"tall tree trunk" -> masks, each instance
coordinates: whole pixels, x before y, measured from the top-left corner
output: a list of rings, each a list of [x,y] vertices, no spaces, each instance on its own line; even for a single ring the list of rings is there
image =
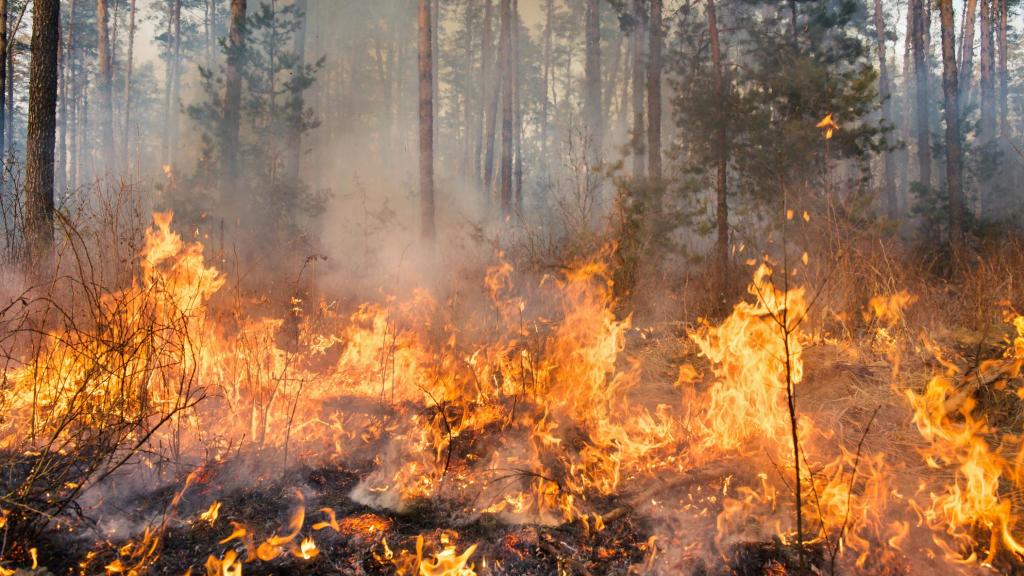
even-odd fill
[[[632,108],[633,114],[632,137],[632,158],[633,162],[632,173],[633,177],[643,177],[645,168],[644,149],[644,112],[645,94],[644,37],[644,29],[643,0],[633,0],[632,6],[635,26],[632,31],[633,53],[632,76]]]
[[[648,176],[659,181],[662,177],[661,136],[661,72],[662,64],[661,60],[662,46],[662,0],[650,0],[650,49],[648,57],[647,84],[648,119]]]
[[[99,62],[99,76],[98,80],[100,112],[100,123],[102,147],[101,170],[108,173],[116,169],[114,143],[112,90],[113,78],[112,63],[109,30],[109,16],[107,0],[97,0],[97,54]]]
[[[77,190],[79,181],[79,150],[78,146],[79,126],[77,119],[79,89],[78,84],[75,38],[75,33],[76,0],[69,0],[69,16],[67,20],[67,34],[68,38],[65,59],[66,86],[65,91],[65,98],[68,108],[67,120],[68,128],[64,135],[64,146],[67,150],[67,177],[70,189]]]
[[[2,64],[7,62],[9,38],[8,37],[8,24],[9,2],[6,0],[0,0],[0,160],[2,160],[2,151],[5,150],[5,126],[7,121],[6,108],[6,95],[8,78],[7,71],[7,66]],[[4,185],[6,181],[6,170],[0,169],[0,194],[4,189]]]
[[[521,24],[519,20],[519,0],[512,0],[512,43],[510,56],[512,79],[512,201],[514,209],[521,214],[522,208],[522,118],[521,83],[519,63],[519,28]]]
[[[168,121],[170,146],[168,151],[168,155],[165,161],[169,164],[177,157],[176,150],[178,144],[180,87],[181,65],[181,22],[182,0],[174,0],[174,29],[173,60],[171,94],[170,105],[168,109],[169,116]]]
[[[8,19],[9,33],[7,56],[5,63],[7,73],[6,100],[5,126],[6,134],[5,139],[7,147],[7,155],[8,161],[12,166],[16,157],[15,126],[16,122],[14,90],[16,82],[15,71],[17,52],[17,38],[18,28],[17,23]]]
[[[962,24],[963,32],[961,40],[960,53],[958,64],[958,87],[960,104],[962,108],[967,106],[970,92],[973,74],[973,66],[975,23],[977,19],[977,6],[978,0],[967,0]]]
[[[621,83],[619,99],[620,103],[617,121],[617,129],[620,134],[628,134],[629,120],[628,116],[631,105],[629,96],[632,79],[632,70],[634,59],[633,54],[636,47],[632,33],[624,44],[623,49],[625,53],[623,69],[623,80]]]
[[[994,146],[996,131],[996,107],[994,67],[993,16],[997,0],[980,0],[980,40],[981,44],[979,57],[980,71],[980,115],[978,127],[978,138],[985,165],[981,170],[980,187],[978,193],[979,215],[992,210],[993,189],[995,165]]]
[[[888,69],[884,13],[882,6],[882,0],[874,0],[874,22],[879,65],[879,95],[882,106],[882,114],[883,120],[889,123],[893,122],[890,82]],[[898,205],[895,184],[895,164],[892,150],[886,150],[884,154],[884,195],[889,218],[894,219],[898,217]],[[891,132],[885,132],[885,143],[887,148],[893,148]]]
[[[303,76],[305,65],[306,40],[308,0],[295,0],[295,6],[298,11],[300,21],[294,37],[294,47],[296,56],[294,78]],[[301,122],[295,122],[291,127],[287,151],[285,171],[286,176],[290,181],[295,182],[299,181],[301,163],[302,131]],[[303,87],[296,81],[291,95],[292,105],[297,113],[301,115],[303,110]],[[386,93],[389,87],[385,84],[384,88]],[[389,133],[386,125],[384,133]]]
[[[484,191],[489,203],[494,187],[494,169],[495,143],[498,109],[505,74],[503,55],[505,54],[508,39],[504,32],[504,22],[500,20],[505,0],[500,0],[501,4],[499,11],[499,27],[501,31],[499,35],[498,47],[495,56],[495,72],[492,76],[489,97],[485,135],[484,178]]]
[[[523,202],[522,182],[523,172],[522,143],[522,117],[520,57],[520,29],[521,25],[518,7],[518,0],[512,0],[513,25],[512,40],[512,52],[511,56],[512,66],[513,96],[513,113],[514,117],[513,138],[514,165],[513,170],[513,192],[515,207],[521,213]]]
[[[924,3],[928,0],[912,0],[913,28],[912,40],[915,76],[916,100],[915,106],[918,154],[919,182],[926,187],[931,187],[931,163],[928,76],[926,31],[928,24]]]
[[[623,35],[617,32],[615,36],[615,41],[610,47],[612,58],[610,66],[604,67],[607,71],[605,75],[605,83],[603,91],[603,114],[606,119],[611,118],[613,107],[617,101],[615,93],[619,84],[619,76],[622,65],[622,46],[629,43],[623,41]],[[621,83],[628,86],[628,81]],[[607,119],[605,125],[607,132]]]
[[[136,0],[130,0],[129,17],[129,31],[127,53],[124,76],[123,110],[124,120],[124,130],[122,146],[122,153],[125,168],[130,167],[130,155],[131,123],[132,93],[132,76],[134,68],[134,44],[136,28]]]
[[[245,44],[245,25],[247,0],[231,0],[229,28],[226,78],[223,109],[223,118],[221,154],[223,159],[222,176],[222,191],[235,194],[238,190],[239,164],[240,111],[242,82],[241,67],[244,60]]]
[[[541,104],[541,140],[540,144],[542,161],[547,163],[550,136],[549,121],[551,97],[553,42],[554,8],[554,0],[545,0],[545,24],[543,36],[543,83],[544,93]]]
[[[391,131],[388,125],[387,119],[390,109],[390,78],[389,79],[390,68],[386,66],[384,52],[382,42],[379,35],[374,35],[373,40],[374,55],[380,86],[380,92],[384,94],[385,100],[380,113],[384,121],[377,123],[377,131],[379,132],[383,149],[387,151],[391,150]]]
[[[431,14],[432,24],[431,28],[432,64],[432,83],[431,87],[432,101],[437,112],[440,108],[440,101],[438,98],[438,67],[440,59],[440,55],[441,45],[439,41],[439,34],[441,18],[441,5],[440,0],[432,0]],[[437,141],[439,123],[434,122],[433,127],[434,132],[433,135],[434,141]]]
[[[994,66],[993,23],[993,14],[997,0],[981,0],[980,7],[981,18],[980,25],[981,46],[980,51],[980,84],[981,100],[979,130],[979,136],[983,146],[992,141],[995,135],[995,120],[996,116]]]
[[[30,254],[30,261],[38,267],[45,261],[53,245],[54,195],[54,162],[57,92],[57,53],[59,40],[60,0],[33,0],[32,50],[25,183],[25,232]]]
[[[57,122],[55,146],[56,163],[55,168],[55,189],[57,193],[63,193],[67,188],[67,151],[64,145],[68,129],[67,110],[67,77],[65,72],[67,57],[62,39],[64,34],[63,21],[62,17],[60,36],[58,43],[58,67]]]
[[[601,79],[600,22],[600,0],[586,0],[585,11],[585,79],[584,112],[588,142],[588,162],[593,165],[599,164],[602,158],[603,136],[603,120],[601,110]]]
[[[474,166],[477,182],[483,192],[483,198],[485,207],[490,201],[489,183],[484,176],[483,168],[485,144],[488,124],[485,120],[489,115],[490,109],[488,105],[492,88],[490,80],[490,64],[492,60],[491,52],[493,41],[492,25],[493,17],[493,0],[484,0],[484,16],[481,40],[480,67],[480,82],[478,92],[478,123],[476,149],[474,155]],[[493,141],[493,131],[490,139]]]
[[[512,27],[511,0],[501,0],[501,83],[502,117],[500,179],[500,204],[502,217],[507,219],[512,213],[513,192],[512,188],[513,180],[512,168],[513,144],[513,95],[514,75],[512,69],[512,41],[511,37]]]
[[[902,95],[900,111],[900,139],[904,144],[897,152],[897,165],[905,168],[898,173],[899,184],[898,189],[900,212],[908,211],[909,205],[911,176],[909,172],[911,135],[914,122],[914,82],[912,48],[913,24],[913,11],[909,1],[905,12],[904,41],[904,51],[902,57]]]
[[[91,133],[90,129],[89,82],[89,74],[80,69],[80,79],[81,77],[79,119],[81,126],[79,133],[79,153],[80,169],[79,182],[90,181],[95,173],[94,148],[91,144],[90,139]]]
[[[476,124],[472,114],[476,107],[472,105],[475,101],[472,96],[472,73],[466,76],[466,81],[462,88],[461,98],[462,114],[462,151],[459,169],[461,178],[465,182],[470,182],[470,168],[472,164],[472,151],[473,143],[476,137]],[[463,25],[466,32],[464,36],[463,53],[467,68],[472,70],[475,62],[474,45],[474,32],[478,27],[474,16],[475,12],[467,4],[463,13],[464,18]]]
[[[999,132],[1001,139],[1006,140],[1010,139],[1008,119],[1008,84],[1009,80],[1008,67],[1007,27],[1008,23],[1008,0],[996,0],[998,7],[998,26],[997,31],[998,57],[998,71],[999,87],[998,91],[999,109]]]
[[[163,109],[163,121],[161,133],[161,162],[165,164],[169,163],[171,143],[171,134],[172,96],[174,80],[174,19],[175,6],[179,4],[179,0],[167,0],[167,20],[165,62],[164,100]]]
[[[715,298],[719,306],[725,305],[729,288],[729,232],[728,217],[727,172],[729,158],[727,124],[728,113],[726,100],[725,83],[718,27],[714,0],[707,0],[707,15],[714,87],[716,97],[719,107],[714,145],[716,161],[716,227],[717,233],[714,264],[715,270]]]
[[[943,82],[944,97],[946,169],[949,204],[950,247],[955,254],[959,252],[963,234],[963,187],[960,136],[956,56],[954,41],[954,29],[952,0],[939,0],[940,20],[942,35]]]
[[[419,102],[419,168],[421,211],[421,237],[428,242],[433,242],[435,235],[434,162],[433,143],[434,139],[433,124],[434,115],[433,102],[432,32],[430,0],[419,0],[418,22],[419,32],[418,40]]]

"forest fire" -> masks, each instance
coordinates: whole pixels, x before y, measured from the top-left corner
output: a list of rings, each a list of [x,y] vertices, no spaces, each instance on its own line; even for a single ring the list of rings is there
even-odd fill
[[[0,576],[338,574],[346,576],[665,575],[706,576],[890,576],[1024,574],[1024,315],[1024,85],[1019,80],[1018,17],[1008,0],[757,2],[741,0],[9,0],[0,6]]]
[[[418,533],[413,552],[388,542],[401,533],[389,514],[406,515],[427,501],[445,502],[455,526],[486,516],[508,526],[579,527],[581,539],[599,538],[643,497],[667,514],[678,489],[689,489],[688,503],[676,513],[707,518],[715,528],[714,548],[729,563],[750,539],[775,538],[781,555],[803,553],[864,569],[895,564],[913,533],[930,532],[932,554],[960,564],[992,564],[1001,552],[1024,553],[1016,535],[1019,506],[1004,486],[1020,481],[1020,459],[1006,458],[959,382],[953,363],[929,381],[922,394],[906,389],[906,402],[923,441],[920,457],[930,470],[915,487],[901,480],[913,459],[869,450],[865,443],[874,415],[855,438],[824,428],[819,413],[788,411],[789,398],[806,383],[805,350],[816,338],[804,329],[809,311],[804,288],[777,288],[772,268],[762,262],[753,275],[748,297],[720,324],[705,322],[687,334],[707,362],[708,379],[688,363],[679,370],[677,399],[652,405],[633,393],[645,385],[641,361],[626,351],[630,320],[616,318],[610,280],[599,257],[539,283],[551,310],[540,309],[513,285],[514,271],[506,261],[492,268],[484,281],[492,311],[451,326],[427,292],[357,307],[347,319],[324,302],[299,318],[298,337],[286,349],[277,346],[285,319],[220,316],[216,298],[225,278],[205,261],[201,244],[184,242],[173,229],[171,214],[155,214],[140,259],[140,273],[127,289],[99,297],[95,327],[52,331],[5,377],[3,445],[38,470],[44,454],[76,453],[104,434],[117,433],[143,446],[134,457],[152,471],[175,459],[231,469],[231,451],[292,457],[332,467],[366,462],[347,493],[351,516],[324,506],[318,522],[307,521],[305,488],[292,490],[290,518],[280,528],[258,528],[239,522],[216,488],[215,472],[192,472],[161,516],[138,538],[117,545],[112,561],[97,549],[83,566],[104,562],[107,573],[142,573],[157,564],[178,522],[179,509],[199,487],[219,498],[194,512],[193,530],[208,531],[216,551],[190,565],[211,574],[240,574],[246,564],[318,559],[331,553],[330,539],[343,538],[372,552],[373,563],[401,574],[471,575],[490,556],[492,572],[500,562],[491,543],[455,544],[455,533],[442,531],[437,541]],[[984,363],[976,376],[1006,388],[1021,374],[1024,320],[1009,317],[1018,334],[1003,356]],[[893,326],[914,297],[902,292],[869,303],[881,326]],[[673,554],[642,535],[634,544],[639,564]],[[552,555],[563,554],[547,533],[533,545]],[[801,485],[800,520],[795,524],[794,481]]]

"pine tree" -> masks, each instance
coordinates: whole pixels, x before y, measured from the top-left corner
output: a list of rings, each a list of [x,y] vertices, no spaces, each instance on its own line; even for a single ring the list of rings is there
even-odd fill
[[[97,0],[97,55],[99,68],[98,79],[100,114],[100,121],[102,137],[101,141],[102,145],[100,156],[106,169],[113,172],[116,168],[114,140],[113,90],[113,75],[112,52],[110,42],[108,5],[107,0]]]
[[[648,176],[659,181],[662,177],[662,155],[661,146],[662,98],[661,83],[663,31],[662,14],[662,0],[650,0],[650,47],[648,59],[647,81],[648,133]]]
[[[238,162],[242,90],[242,67],[246,57],[246,24],[247,0],[231,0],[229,32],[226,57],[227,67],[222,116],[221,152],[223,159],[221,188],[225,192],[235,191],[238,184],[239,166]]]
[[[943,89],[945,105],[944,113],[946,126],[945,137],[947,183],[947,191],[949,199],[949,242],[954,253],[960,253],[963,234],[963,182],[961,170],[962,162],[961,156],[960,111],[955,49],[952,0],[939,0],[943,67]]]
[[[874,23],[878,58],[879,82],[879,99],[882,105],[882,120],[888,123],[893,123],[891,91],[887,59],[885,18],[882,6],[882,0],[874,0]],[[889,218],[894,219],[898,217],[898,205],[895,186],[895,164],[892,149],[895,147],[891,137],[891,133],[887,130],[885,134],[885,144],[886,150],[882,151],[884,164],[883,185],[883,192],[886,203],[886,210]]]
[[[433,242],[435,235],[434,162],[434,118],[432,46],[433,42],[430,0],[419,0],[418,27],[419,33],[419,162],[421,217],[421,237],[428,242]]]
[[[54,230],[54,156],[56,137],[57,62],[60,20],[60,0],[33,0],[32,55],[29,94],[29,106],[25,184],[25,234],[28,245],[31,263],[38,267],[43,264],[53,246]]]

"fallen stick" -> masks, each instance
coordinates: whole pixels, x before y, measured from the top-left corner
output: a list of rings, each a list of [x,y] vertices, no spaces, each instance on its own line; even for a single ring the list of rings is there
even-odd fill
[[[563,561],[569,564],[575,571],[584,576],[594,576],[584,564],[568,556],[563,555],[552,543],[540,538],[538,545],[540,550],[553,557],[558,561]],[[544,536],[548,536],[546,533]]]

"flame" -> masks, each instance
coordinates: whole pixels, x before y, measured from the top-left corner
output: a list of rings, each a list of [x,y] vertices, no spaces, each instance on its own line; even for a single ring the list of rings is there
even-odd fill
[[[205,564],[206,576],[242,576],[242,563],[237,554],[234,550],[228,550],[221,560],[210,554]]]
[[[1011,497],[1000,488],[1009,465],[984,439],[989,430],[985,419],[974,414],[975,400],[956,394],[956,387],[951,377],[937,374],[928,384],[923,394],[919,395],[908,389],[906,396],[914,411],[913,421],[923,437],[931,445],[921,453],[933,467],[950,467],[953,471],[953,481],[941,491],[930,493],[930,505],[924,511],[925,519],[932,528],[943,531],[964,550],[972,551],[980,548],[986,556],[983,562],[991,563],[1000,547],[1017,554],[1024,554],[1024,547],[1013,533],[1017,524]],[[988,542],[978,542],[974,535],[977,529],[989,534]],[[960,551],[947,549],[947,557],[952,560],[963,560]],[[954,411],[958,418],[949,417]]]
[[[314,558],[319,554],[319,550],[311,537],[305,537],[302,541],[298,549],[295,553],[295,556],[302,559],[307,560]]]
[[[199,520],[208,523],[213,526],[218,518],[221,505],[220,501],[214,501],[206,511],[202,512],[199,516]]]
[[[304,497],[300,491],[295,490],[294,494],[299,502],[298,506],[292,515],[288,525],[289,532],[282,535],[277,535],[269,537],[256,548],[256,555],[260,560],[267,561],[273,560],[282,554],[285,546],[290,544],[298,537],[304,523],[305,514]]]
[[[868,307],[871,315],[865,314],[865,320],[876,318],[891,326],[895,325],[903,320],[903,313],[906,308],[917,300],[917,297],[904,289],[890,295],[876,295],[869,300]]]
[[[246,527],[242,525],[235,522],[231,522],[233,529],[232,533],[223,539],[218,542],[221,544],[225,544],[233,540],[240,539],[244,538],[249,533]]]
[[[833,118],[833,114],[829,113],[820,121],[816,124],[816,128],[825,130],[825,139],[829,140],[832,138],[834,131],[838,130],[839,126]]]
[[[415,555],[403,549],[396,556],[392,551],[385,540],[381,541],[383,554],[376,556],[379,562],[392,564],[398,575],[421,576],[477,576],[473,566],[468,564],[470,557],[475,553],[477,546],[475,543],[459,554],[455,545],[451,543],[447,534],[442,534],[440,538],[441,550],[427,557],[424,552],[425,540],[423,535],[417,536],[415,547]]]
[[[459,315],[424,289],[363,303],[342,313],[339,303],[294,297],[280,303],[281,315],[248,316],[243,302],[229,312],[223,308],[225,276],[205,261],[201,244],[185,242],[172,228],[172,214],[156,213],[133,278],[99,299],[96,326],[67,325],[50,330],[22,363],[4,372],[0,449],[35,455],[47,449],[40,438],[54,438],[68,451],[82,441],[62,418],[75,413],[77,429],[102,429],[115,421],[136,434],[140,424],[166,417],[168,423],[143,441],[142,461],[154,467],[168,457],[168,445],[184,454],[229,457],[226,446],[332,460],[373,449],[374,468],[349,495],[360,503],[400,510],[419,499],[445,498],[472,503],[469,512],[536,524],[578,523],[589,537],[607,528],[603,505],[627,485],[689,472],[716,460],[740,469],[706,492],[702,513],[717,530],[714,542],[721,554],[758,518],[767,536],[793,543],[791,484],[794,468],[788,401],[806,390],[803,354],[816,337],[803,327],[809,307],[804,287],[787,285],[793,275],[759,264],[744,300],[719,324],[703,321],[686,335],[707,360],[707,369],[681,365],[676,384],[683,393],[662,403],[649,402],[642,363],[625,343],[635,331],[631,317],[619,315],[607,252],[582,261],[533,285],[501,257],[478,285],[487,310]],[[1024,461],[1017,438],[999,438],[959,382],[964,376],[928,342],[948,369],[920,391],[902,391],[924,444],[924,460],[937,471],[913,498],[902,496],[895,459],[852,442],[808,415],[797,414],[796,433],[803,450],[805,541],[838,549],[860,568],[915,548],[909,513],[916,510],[950,561],[991,562],[1000,551],[1024,555],[1018,524]],[[374,558],[401,574],[464,576],[473,575],[476,544],[463,548],[446,534],[436,540],[419,535],[414,551],[388,546],[396,537],[392,519],[370,513],[339,518],[332,508],[320,508],[312,533],[329,529],[373,549]],[[309,560],[323,552],[305,529],[305,497],[295,490],[296,505],[286,524],[271,535],[236,522],[220,542],[233,548],[205,560],[206,575],[240,576],[243,563]],[[108,573],[145,573],[159,555],[166,529],[194,473],[176,496],[163,522],[121,546],[105,568]],[[1015,332],[1003,356],[978,365],[980,379],[1008,388],[1024,366],[1024,317],[1008,315]],[[916,297],[904,290],[871,298],[865,320],[877,319],[879,331],[897,326]],[[195,519],[216,527],[222,503],[215,501]],[[838,126],[829,114],[819,125],[829,138]],[[672,507],[660,493],[652,508]],[[645,562],[656,563],[653,539]],[[89,479],[66,490],[89,488]],[[0,529],[9,513],[0,509]]]
[[[803,287],[785,291],[776,288],[771,279],[772,271],[768,264],[762,264],[755,273],[748,291],[754,298],[754,302],[741,302],[735,306],[731,315],[720,326],[711,326],[705,322],[700,329],[690,332],[689,337],[712,363],[716,381],[709,390],[706,408],[693,424],[699,432],[703,449],[711,454],[753,448],[749,441],[756,439],[776,444],[784,450],[790,424],[785,407],[786,389],[789,384],[798,385],[803,377],[802,350],[800,324],[805,318],[807,311]]]

